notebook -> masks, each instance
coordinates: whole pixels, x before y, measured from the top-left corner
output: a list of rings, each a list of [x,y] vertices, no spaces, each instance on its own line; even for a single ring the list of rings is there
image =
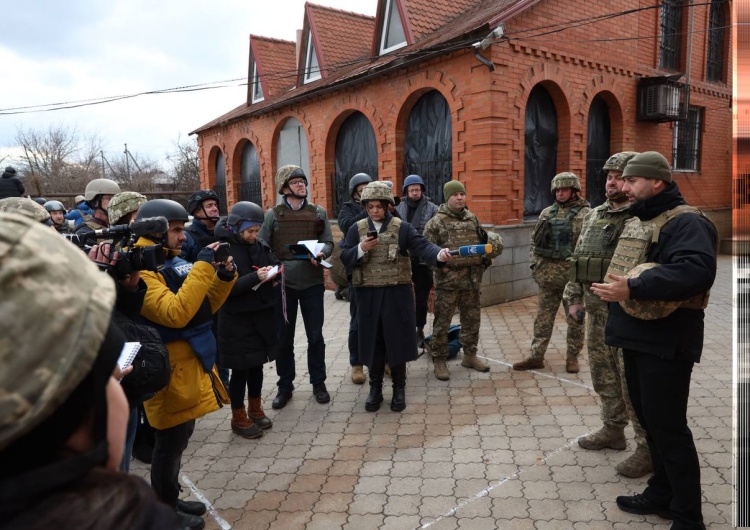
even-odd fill
[[[121,352],[117,361],[120,370],[123,370],[132,364],[135,357],[141,347],[141,342],[125,342]]]

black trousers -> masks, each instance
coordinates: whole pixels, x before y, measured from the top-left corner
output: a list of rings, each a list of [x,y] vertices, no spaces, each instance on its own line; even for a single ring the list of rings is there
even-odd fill
[[[416,312],[416,328],[422,328],[426,325],[426,321],[428,310],[428,301],[430,292],[433,285],[433,272],[429,267],[423,264],[419,265],[419,260],[412,260],[412,281],[414,285],[414,289]]]
[[[247,397],[252,398],[260,397],[262,389],[263,379],[263,365],[259,365],[248,369],[233,369],[229,387],[229,395],[232,409],[237,409],[244,408],[245,390],[247,387]]]
[[[687,410],[691,375],[694,362],[678,357],[668,360],[646,353],[624,349],[625,375],[632,404],[638,418],[645,430],[654,468],[654,474],[649,480],[643,496],[654,502],[669,505],[676,523],[680,522],[680,528],[704,528],[701,507],[700,465],[692,434],[687,424]]]
[[[175,507],[181,490],[179,482],[179,475],[182,455],[187,446],[195,426],[195,420],[191,420],[167,429],[156,429],[155,434],[155,445],[152,458],[151,469],[151,485],[160,500],[170,506]]]

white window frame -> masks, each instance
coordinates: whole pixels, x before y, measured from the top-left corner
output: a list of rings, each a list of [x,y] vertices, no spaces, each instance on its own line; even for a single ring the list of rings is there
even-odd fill
[[[260,102],[264,100],[264,95],[261,83],[257,73],[257,61],[253,61],[253,71],[252,80],[253,84],[252,89],[252,103],[256,103]],[[260,92],[260,96],[258,96],[258,92]]]
[[[387,0],[384,13],[385,15],[381,33],[380,46],[380,55],[386,54],[401,48],[407,45],[406,34],[404,27],[404,21],[400,17],[398,7],[396,4],[394,15],[399,17],[404,35],[404,41],[388,48],[385,48],[386,35],[388,32],[389,27],[391,23],[391,17],[389,16],[391,12],[391,4],[398,0]]]
[[[306,51],[305,66],[304,70],[303,83],[305,84],[321,79],[320,62],[316,52],[315,56],[318,65],[316,72],[311,72],[311,62],[313,51],[312,31],[308,29],[308,39]]]

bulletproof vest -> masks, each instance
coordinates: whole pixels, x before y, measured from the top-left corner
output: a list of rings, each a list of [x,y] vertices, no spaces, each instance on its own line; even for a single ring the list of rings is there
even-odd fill
[[[462,220],[443,213],[439,213],[435,215],[438,216],[442,225],[447,229],[448,235],[448,239],[445,246],[453,250],[457,249],[461,246],[481,244],[482,243],[478,230],[478,222],[475,216],[468,216]],[[457,256],[453,257],[448,264],[451,269],[455,268],[475,266],[482,263],[483,255],[461,257]]]
[[[411,284],[411,261],[407,254],[399,252],[399,231],[401,224],[401,218],[392,218],[386,230],[378,234],[379,242],[377,246],[366,253],[362,259],[362,265],[354,268],[352,274],[352,284],[357,287],[380,287],[393,286],[401,284]],[[368,227],[367,219],[362,219],[356,223],[361,241],[367,237]]]
[[[680,215],[688,213],[700,215],[708,219],[700,209],[687,205],[680,205],[648,221],[642,221],[637,218],[632,218],[626,222],[604,279],[608,284],[613,281],[607,277],[610,273],[619,276],[623,276],[638,265],[646,262],[651,246],[658,243],[660,232],[664,226]],[[705,309],[708,304],[710,290],[704,293],[700,293],[681,303],[680,307],[692,309]],[[657,304],[661,303],[660,301],[641,301],[645,311],[650,302]]]
[[[193,224],[186,227],[185,230],[190,233],[195,240],[199,248],[202,248],[218,240],[216,237],[202,230]]]
[[[614,212],[608,212],[606,203],[600,211],[594,210],[593,215],[601,215],[588,225],[575,249],[574,255],[570,258],[571,264],[571,271],[570,282],[601,282],[608,268],[616,247],[618,239],[624,228],[626,222],[632,215],[629,210]]]
[[[296,244],[300,241],[307,240],[317,240],[320,234],[317,225],[317,210],[314,205],[308,204],[299,210],[293,210],[282,204],[273,208],[279,227],[273,235],[273,251],[280,260],[289,260],[294,259],[293,253],[289,250],[288,245]]]
[[[574,249],[575,241],[573,241],[573,225],[572,220],[585,205],[585,204],[580,205],[570,208],[564,218],[557,218],[559,210],[559,206],[556,202],[549,211],[549,216],[543,220],[534,235],[535,250],[535,254],[540,257],[560,260],[569,258],[572,254]]]

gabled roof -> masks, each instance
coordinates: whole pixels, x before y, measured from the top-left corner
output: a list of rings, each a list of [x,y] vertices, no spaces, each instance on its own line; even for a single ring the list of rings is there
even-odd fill
[[[276,39],[260,36],[250,35],[250,59],[254,59],[257,65],[258,76],[261,81],[264,97],[270,99],[281,95],[295,86],[296,69],[295,54],[296,46],[295,42]],[[248,76],[252,76],[251,69]]]
[[[330,72],[350,63],[355,59],[361,59],[369,56],[371,43],[375,25],[375,18],[373,17],[313,4],[306,2],[305,7],[306,26],[312,32],[322,77],[327,78]],[[304,56],[301,60],[300,69],[304,68]],[[303,34],[303,43],[305,38]]]
[[[404,24],[409,26],[414,43],[433,33],[450,21],[472,9],[477,4],[477,0],[433,0],[429,2],[422,0],[398,0],[404,8],[406,20]],[[379,0],[379,5],[385,5],[385,0]]]
[[[340,89],[398,69],[429,60],[437,56],[449,54],[461,49],[469,49],[471,45],[470,41],[477,37],[484,37],[499,23],[519,14],[542,0],[455,0],[456,3],[471,3],[472,7],[460,13],[430,34],[425,35],[423,39],[391,53],[378,57],[366,57],[347,66],[329,70],[327,77],[305,85],[300,85],[280,96],[268,97],[263,101],[249,106],[245,103],[191,132],[193,134],[251,116],[259,115],[288,106],[308,98]],[[426,4],[435,0],[422,0]],[[416,3],[421,0],[409,0]]]

